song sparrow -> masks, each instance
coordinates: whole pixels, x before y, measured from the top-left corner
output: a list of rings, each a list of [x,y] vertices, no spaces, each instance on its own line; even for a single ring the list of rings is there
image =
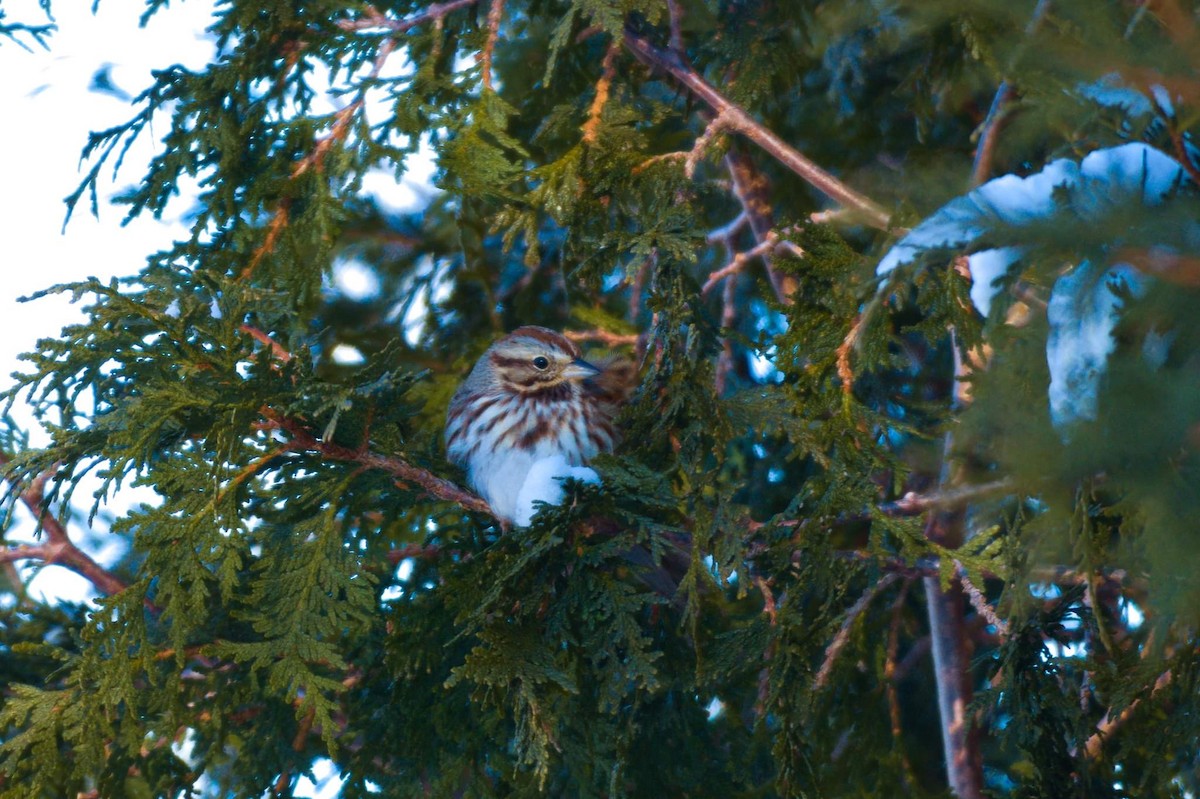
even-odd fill
[[[598,361],[596,366],[583,360],[578,345],[553,330],[525,325],[494,343],[481,357],[449,403],[445,434],[449,460],[465,468],[470,485],[489,503],[498,518],[509,524],[528,525],[537,499],[557,505],[563,496],[559,478],[570,477],[598,483],[598,475],[584,464],[595,455],[613,450],[617,437],[612,418],[632,388],[633,364],[625,360]]]

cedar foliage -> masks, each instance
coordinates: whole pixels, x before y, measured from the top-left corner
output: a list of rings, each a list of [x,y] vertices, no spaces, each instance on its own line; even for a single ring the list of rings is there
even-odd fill
[[[213,19],[217,58],[200,72],[164,64],[122,125],[93,134],[83,151],[89,172],[67,205],[98,207],[102,175],[135,136],[163,135],[144,179],[117,199],[130,216],[162,213],[184,181],[200,185],[191,235],[118,280],[51,287],[84,303],[86,320],[34,345],[4,397],[31,405],[52,444],[35,449],[9,424],[2,443],[10,509],[25,495],[79,536],[95,521],[72,489],[94,473],[102,496],[126,483],[152,487],[161,499],[112,521],[127,554],[107,571],[124,586],[86,606],[43,606],[12,590],[0,627],[0,796],[288,796],[316,758],[332,758],[347,796],[948,796],[926,604],[939,598],[960,604],[974,749],[987,796],[1187,797],[1200,790],[1198,658],[1197,320],[1194,204],[1127,208],[1103,227],[1068,215],[1043,228],[983,319],[950,252],[932,253],[880,280],[874,266],[900,232],[971,187],[972,159],[999,86],[1005,113],[985,176],[1034,173],[1050,160],[1139,140],[1187,162],[1197,116],[1197,8],[1187,0],[938,1],[880,0],[536,0],[360,3],[343,0],[228,0]],[[622,418],[626,443],[598,463],[602,486],[573,485],[569,501],[508,534],[456,487],[440,441],[445,404],[470,365],[496,336],[522,323],[608,336],[640,361],[640,387]],[[1064,434],[1051,425],[1046,396],[1046,300],[1057,276],[1085,258],[1107,259],[1114,230],[1143,255],[1165,240],[1182,252],[1125,308],[1093,419]],[[699,74],[761,125],[892,214],[890,230],[854,214],[815,216],[836,206],[778,159],[727,126],[663,64]],[[362,195],[362,176],[377,166],[401,173],[423,140],[437,156],[437,193],[416,213],[391,213]],[[350,258],[370,268],[378,287],[366,298],[340,294],[330,275]],[[785,241],[704,292],[707,277],[769,233]],[[986,344],[991,360],[969,377],[973,403],[955,404],[955,347],[969,363]],[[957,491],[969,499],[929,511],[901,500]],[[0,26],[18,44],[46,39],[44,25]],[[1117,104],[1080,89],[1108,83],[1130,87]],[[1167,342],[1160,366],[1143,356],[1149,331]],[[634,57],[635,38],[659,54],[652,64]],[[338,91],[338,111],[318,101],[326,82]],[[427,305],[419,336],[402,322]],[[745,213],[749,222],[708,236]]]

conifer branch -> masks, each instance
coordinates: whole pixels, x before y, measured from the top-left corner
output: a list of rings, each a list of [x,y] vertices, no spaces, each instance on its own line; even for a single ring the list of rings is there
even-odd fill
[[[449,2],[436,3],[420,13],[405,19],[398,20],[388,17],[372,6],[367,6],[367,13],[356,19],[338,21],[338,27],[345,31],[351,32],[383,28],[394,36],[404,33],[410,29],[429,21],[437,21],[456,11],[476,4],[480,0],[449,0]]]
[[[1133,714],[1141,701],[1140,696],[1129,703],[1120,713],[1113,717],[1106,713],[1097,726],[1096,730],[1088,739],[1085,745],[1085,754],[1090,759],[1094,759],[1101,754],[1105,740],[1120,726],[1126,722]],[[1151,698],[1170,684],[1173,678],[1172,672],[1168,669],[1157,678],[1150,692]]]
[[[717,115],[724,118],[727,127],[740,133],[756,143],[798,176],[841,204],[856,211],[868,225],[887,231],[890,216],[881,206],[848,186],[797,151],[719,92],[693,69],[683,63],[675,53],[658,48],[638,33],[627,29],[625,35],[625,44],[636,57],[647,65],[671,75],[712,108]]]
[[[428,471],[412,465],[400,458],[378,454],[364,448],[354,449],[319,439],[304,422],[280,414],[269,408],[264,408],[260,411],[267,421],[265,427],[278,429],[290,436],[293,450],[312,450],[328,460],[356,463],[367,468],[382,470],[394,476],[399,485],[408,489],[415,484],[431,497],[459,505],[466,510],[495,516],[490,507],[483,499]]]
[[[768,179],[757,169],[749,157],[737,149],[732,149],[724,158],[732,183],[734,195],[742,207],[755,238],[760,243],[767,240],[774,228],[774,215],[770,200]],[[778,301],[786,306],[792,303],[791,296],[797,288],[795,279],[779,272],[774,268],[773,260],[768,252],[763,258],[768,278]],[[802,257],[803,253],[792,252],[798,257]]]
[[[1003,641],[1007,639],[1009,631],[1008,623],[998,615],[996,611],[987,600],[980,589],[973,584],[969,577],[965,568],[959,560],[955,559],[956,575],[975,610],[992,626],[996,629],[997,636]]]
[[[769,254],[779,243],[778,234],[772,231],[767,234],[766,239],[748,250],[735,254],[729,263],[711,273],[701,288],[701,295],[706,294],[725,278],[738,272],[752,259]]]
[[[889,710],[889,718],[894,749],[898,752],[906,793],[912,793],[912,765],[903,746],[903,728],[901,708],[898,692],[897,665],[901,625],[903,618],[902,612],[912,583],[912,577],[906,577],[892,605],[885,654],[884,675],[884,687]]]
[[[895,573],[887,573],[875,585],[867,589],[849,609],[836,635],[826,649],[825,656],[814,682],[814,690],[825,688],[837,657],[848,643],[853,624],[877,595],[885,590],[900,577]]]

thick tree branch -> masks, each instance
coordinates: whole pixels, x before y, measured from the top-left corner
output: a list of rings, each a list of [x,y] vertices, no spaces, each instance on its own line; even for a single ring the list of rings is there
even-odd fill
[[[9,563],[22,560],[39,560],[48,565],[58,565],[73,571],[91,582],[98,592],[106,596],[114,595],[126,589],[127,585],[102,567],[88,555],[73,544],[65,527],[45,506],[44,489],[48,474],[40,477],[21,492],[20,499],[33,515],[46,537],[45,542],[37,545],[20,545],[0,551],[0,562]],[[0,452],[0,467],[7,465],[11,460]]]
[[[655,69],[668,73],[711,107],[727,129],[735,130],[756,143],[801,178],[839,203],[857,212],[865,223],[882,230],[887,230],[890,216],[882,207],[845,184],[800,153],[719,92],[693,69],[683,63],[677,54],[656,47],[640,34],[627,30],[625,36],[625,45],[638,59]]]

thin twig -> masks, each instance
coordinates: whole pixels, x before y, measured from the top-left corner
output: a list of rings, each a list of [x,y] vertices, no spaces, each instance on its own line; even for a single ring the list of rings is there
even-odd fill
[[[729,263],[711,273],[701,288],[701,293],[706,294],[722,280],[727,277],[740,271],[748,263],[756,257],[768,255],[778,244],[778,234],[772,231],[765,240],[748,250],[735,254]]]
[[[671,49],[681,61],[686,61],[686,53],[682,36],[682,29],[683,11],[678,0],[666,0],[670,33],[669,45]]]
[[[711,244],[730,242],[736,234],[748,223],[749,217],[744,209],[732,221],[721,227],[713,230],[706,234],[706,243]]]
[[[1003,641],[1007,640],[1009,631],[1008,623],[999,617],[994,608],[990,605],[980,589],[973,584],[969,577],[965,568],[959,560],[955,559],[956,574],[973,607],[992,626],[996,629],[997,636]]]
[[[901,499],[880,506],[880,511],[889,516],[916,516],[930,510],[954,510],[990,497],[1011,493],[1015,487],[1015,482],[1007,477],[985,483],[957,486],[930,494],[918,494],[910,491]]]
[[[718,91],[694,70],[682,62],[676,53],[656,47],[639,34],[627,29],[624,39],[625,44],[637,58],[653,68],[669,73],[714,110],[727,127],[740,133],[756,143],[785,166],[807,182],[841,204],[856,211],[867,224],[882,230],[887,230],[890,215],[879,205],[842,182],[793,148]]]
[[[899,579],[899,575],[892,573],[884,575],[873,587],[868,588],[848,610],[840,628],[831,643],[826,648],[824,660],[815,679],[814,684],[815,689],[821,689],[826,685],[837,657],[848,643],[853,624],[877,595]]]
[[[589,109],[588,118],[581,129],[583,133],[583,142],[590,145],[597,141],[604,108],[609,98],[612,82],[615,76],[615,65],[620,46],[618,42],[614,40],[608,48],[602,62],[601,76],[597,82],[593,101]]]
[[[1088,739],[1085,745],[1085,752],[1088,759],[1093,759],[1100,754],[1106,739],[1121,725],[1127,721],[1136,709],[1142,699],[1139,697],[1126,706],[1116,717],[1110,717],[1107,713],[1097,726],[1096,730]],[[1172,672],[1168,670],[1161,674],[1157,679],[1150,693],[1151,698],[1172,682]]]
[[[239,325],[239,330],[249,335],[257,341],[270,349],[274,358],[284,363],[290,362],[293,358],[293,354],[286,349],[263,331],[246,324]]]
[[[284,416],[269,408],[264,408],[260,411],[266,420],[262,427],[280,430],[290,435],[293,449],[313,451],[330,460],[355,463],[367,468],[383,470],[396,478],[398,484],[408,488],[415,484],[431,497],[457,504],[466,510],[495,516],[487,501],[428,471],[412,465],[400,458],[378,454],[365,449],[353,449],[331,442],[322,440],[302,421]]]
[[[745,212],[756,241],[761,242],[767,240],[774,228],[774,218],[768,179],[747,155],[734,148],[725,156],[725,163],[731,179],[733,193]],[[768,278],[778,301],[785,305],[790,305],[798,283],[792,276],[784,274],[775,268],[774,260],[769,253],[762,257]]]
[[[504,8],[504,0],[492,0],[492,4],[487,17],[488,34],[485,44],[479,56],[481,67],[481,79],[484,89],[491,90],[493,85],[492,78],[492,66],[494,49],[497,41]]]
[[[480,0],[450,0],[450,2],[436,3],[420,13],[408,18],[399,20],[388,17],[371,7],[366,15],[352,20],[342,20],[337,23],[338,27],[347,32],[352,32],[382,28],[394,36],[406,32],[410,29],[431,20],[439,20],[453,12],[476,4]]]
[[[912,581],[910,577],[905,579],[895,600],[892,604],[884,669],[884,686],[889,709],[889,717],[894,748],[899,756],[906,793],[912,793],[912,766],[904,747],[901,709],[896,678],[896,667],[900,636],[900,628],[903,617],[903,610]]]
[[[1009,79],[1002,79],[998,87],[981,128],[972,169],[972,185],[978,186],[985,182],[991,173],[995,150],[998,142],[1002,124],[1007,117],[1009,104],[1016,94]],[[1049,8],[1049,0],[1039,0],[1025,31],[1027,37],[1032,36],[1040,25]]]
[[[727,115],[722,112],[717,114],[706,126],[699,137],[695,141],[693,146],[684,159],[684,174],[689,180],[694,178],[696,168],[713,140],[727,128],[729,120]]]

